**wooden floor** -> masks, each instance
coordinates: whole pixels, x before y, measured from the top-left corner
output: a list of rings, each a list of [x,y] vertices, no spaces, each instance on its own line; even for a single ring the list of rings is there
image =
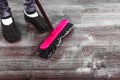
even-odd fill
[[[53,25],[56,26],[60,21],[62,19],[66,18],[70,20],[74,25],[74,30],[65,38],[63,40],[60,47],[58,47],[55,53],[51,58],[47,60],[40,58],[37,52],[38,51],[38,47],[41,41],[45,39],[48,34],[49,33],[40,34],[38,30],[34,28],[32,24],[25,22],[23,14],[23,7],[22,0],[8,0],[12,9],[13,14],[15,18],[16,23],[20,30],[22,34],[22,40],[13,44],[8,43],[3,37],[1,27],[0,28],[0,80],[53,80],[57,80],[55,79],[62,80],[119,80],[120,78],[120,23],[120,1],[118,0],[41,0],[41,2],[45,9]]]

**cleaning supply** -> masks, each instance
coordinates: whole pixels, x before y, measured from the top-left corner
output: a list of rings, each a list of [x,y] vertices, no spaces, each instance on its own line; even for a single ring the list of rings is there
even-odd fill
[[[55,29],[53,27],[49,19],[48,18],[48,17],[45,12],[40,2],[38,1],[40,0],[35,0],[36,3],[44,18],[49,27],[49,29],[48,29],[50,33],[48,37],[41,43],[39,47],[39,51],[40,57],[47,59],[52,56],[54,52],[60,44],[62,39],[72,30],[73,26],[73,24],[72,23],[68,23],[70,22],[66,19],[62,20],[57,26]]]

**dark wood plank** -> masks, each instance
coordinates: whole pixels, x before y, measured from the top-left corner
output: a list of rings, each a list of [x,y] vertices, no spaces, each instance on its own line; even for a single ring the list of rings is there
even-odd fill
[[[48,15],[54,27],[59,23],[61,19],[66,18],[70,20],[70,22],[74,23],[74,30],[65,38],[63,40],[60,47],[59,46],[55,53],[50,59],[46,60],[40,58],[37,52],[40,42],[44,40],[48,34],[49,33],[41,34],[40,34],[38,30],[31,24],[25,22],[23,14],[23,10],[22,3],[24,3],[20,0],[9,0],[10,5],[12,9],[13,14],[15,18],[16,23],[20,30],[22,34],[22,40],[16,43],[12,44],[9,43],[5,41],[2,35],[2,31],[0,26],[0,60],[0,76],[1,80],[38,80],[40,79],[45,80],[54,80],[58,79],[63,80],[111,80],[119,80],[120,78],[120,69],[119,71],[120,65],[120,26],[120,7],[119,0],[64,0],[41,0],[42,4],[43,4]]]

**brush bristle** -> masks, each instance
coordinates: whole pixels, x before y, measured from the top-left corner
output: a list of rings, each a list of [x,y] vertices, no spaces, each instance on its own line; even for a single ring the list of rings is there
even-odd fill
[[[61,39],[62,39],[70,32],[73,27],[73,24],[70,23],[69,22],[63,30],[52,43],[46,50],[40,50],[40,57],[43,58],[47,59],[52,56],[54,52],[60,44],[61,43]]]

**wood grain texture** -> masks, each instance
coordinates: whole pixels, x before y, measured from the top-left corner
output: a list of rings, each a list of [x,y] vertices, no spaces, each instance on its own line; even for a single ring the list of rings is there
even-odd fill
[[[2,35],[2,31],[0,26],[0,80],[57,80],[55,79],[62,80],[119,80],[120,78],[120,23],[120,5],[119,0],[41,0],[42,4],[44,7],[53,25],[56,26],[59,22],[61,19],[66,18],[70,20],[74,25],[74,30],[65,38],[63,40],[60,47],[59,46],[55,53],[50,59],[46,60],[40,58],[37,52],[38,50],[38,46],[40,42],[44,40],[48,34],[49,33],[40,34],[39,32],[32,24],[25,22],[23,13],[22,0],[8,0],[12,9],[13,14],[17,25],[22,34],[22,40],[16,43],[12,44],[9,43],[5,41]]]

